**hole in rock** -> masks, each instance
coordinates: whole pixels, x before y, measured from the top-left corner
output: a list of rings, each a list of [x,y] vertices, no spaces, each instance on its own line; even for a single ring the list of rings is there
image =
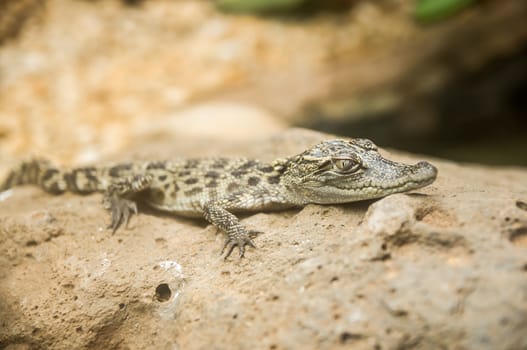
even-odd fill
[[[517,246],[522,247],[527,247],[527,226],[523,226],[511,230],[509,234],[509,238],[511,242]]]
[[[360,334],[347,332],[342,332],[340,335],[340,342],[342,343],[346,343],[346,342],[355,340],[362,339],[364,336]]]
[[[167,283],[162,283],[157,286],[155,291],[155,295],[156,299],[160,302],[165,302],[169,300],[171,296],[171,291]]]
[[[26,246],[29,247],[33,247],[38,245],[38,242],[35,240],[30,240],[26,242]]]
[[[515,204],[516,204],[516,207],[522,210],[523,210],[527,211],[527,203],[523,201],[519,200],[517,200]]]

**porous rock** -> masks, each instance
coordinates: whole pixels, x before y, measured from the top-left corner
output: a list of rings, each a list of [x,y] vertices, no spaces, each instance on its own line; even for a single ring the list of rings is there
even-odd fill
[[[210,349],[237,348],[280,349],[298,348],[321,349],[348,347],[355,349],[526,349],[527,343],[527,212],[521,203],[527,202],[527,169],[493,168],[429,159],[440,171],[434,184],[409,194],[397,194],[378,200],[331,206],[309,205],[301,209],[245,216],[242,221],[247,227],[265,232],[255,239],[258,249],[249,249],[243,261],[233,257],[224,262],[218,253],[224,237],[206,224],[146,210],[132,219],[131,228],[112,234],[105,228],[109,218],[100,203],[100,195],[79,196],[70,194],[51,196],[33,187],[16,188],[0,205],[0,347],[41,349],[102,348]],[[291,129],[265,141],[247,142],[238,155],[257,155],[266,159],[292,154],[318,141],[333,136]],[[178,139],[171,138],[149,146],[154,149],[178,150]],[[418,162],[419,158],[394,152],[389,156],[399,161]],[[197,141],[193,152],[207,153],[211,146]],[[234,152],[226,145],[218,144],[214,151]]]

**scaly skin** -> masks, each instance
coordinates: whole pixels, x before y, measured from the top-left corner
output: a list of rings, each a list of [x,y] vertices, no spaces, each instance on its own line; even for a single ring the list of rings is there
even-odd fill
[[[356,138],[348,140],[332,140],[320,143],[300,154],[284,159],[279,159],[269,164],[242,158],[215,158],[121,164],[109,167],[88,167],[65,170],[58,169],[46,161],[38,160],[23,163],[11,172],[1,187],[0,191],[22,184],[34,184],[53,194],[69,191],[80,193],[104,192],[104,206],[111,212],[111,227],[114,232],[123,222],[127,223],[131,215],[137,211],[136,201],[143,201],[154,208],[190,217],[202,217],[228,234],[221,254],[226,250],[226,259],[237,246],[242,258],[247,245],[254,247],[251,237],[256,232],[247,230],[233,213],[248,211],[276,210],[293,207],[300,207],[309,203],[326,204],[344,203],[383,197],[390,194],[413,190],[431,184],[437,176],[437,168],[426,162],[420,162],[414,165],[396,163],[382,157],[370,140]]]

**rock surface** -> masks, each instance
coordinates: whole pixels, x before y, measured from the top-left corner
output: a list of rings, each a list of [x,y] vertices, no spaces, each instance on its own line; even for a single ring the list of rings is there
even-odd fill
[[[249,215],[242,220],[245,225],[265,232],[256,239],[257,249],[250,249],[243,260],[232,258],[225,263],[218,254],[224,237],[203,222],[178,218],[145,209],[132,220],[131,228],[112,235],[105,227],[109,217],[100,204],[100,195],[79,196],[70,194],[51,196],[33,187],[17,188],[0,196],[0,348],[15,349],[245,349],[327,349],[332,348],[385,349],[527,349],[527,169],[498,169],[431,160],[439,168],[439,177],[433,185],[414,193],[393,195],[379,200],[331,206],[310,205],[297,210]],[[176,150],[183,156],[223,153],[254,156],[267,160],[291,154],[330,136],[301,130],[289,130],[263,141],[241,141],[236,145],[218,141],[212,150],[210,143],[158,136],[146,149],[143,140],[137,140],[137,148],[117,158],[168,157]],[[414,162],[419,158],[394,152],[390,156],[396,160]]]

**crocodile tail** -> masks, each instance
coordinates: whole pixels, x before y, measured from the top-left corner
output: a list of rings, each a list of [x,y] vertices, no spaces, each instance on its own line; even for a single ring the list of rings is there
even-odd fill
[[[40,159],[27,161],[20,164],[10,172],[6,179],[0,186],[0,193],[15,186],[29,184],[38,186],[48,192],[54,194],[59,194],[68,191],[79,193],[90,193],[100,191],[105,189],[105,184],[101,182],[102,178],[101,173],[103,170],[93,167],[89,167],[77,168],[69,170],[62,170],[56,167],[48,161]]]
[[[34,160],[23,162],[11,171],[4,182],[0,186],[0,192],[19,185],[30,184],[36,185],[51,193],[63,193],[67,188],[62,172],[46,160],[38,159],[34,159]]]

